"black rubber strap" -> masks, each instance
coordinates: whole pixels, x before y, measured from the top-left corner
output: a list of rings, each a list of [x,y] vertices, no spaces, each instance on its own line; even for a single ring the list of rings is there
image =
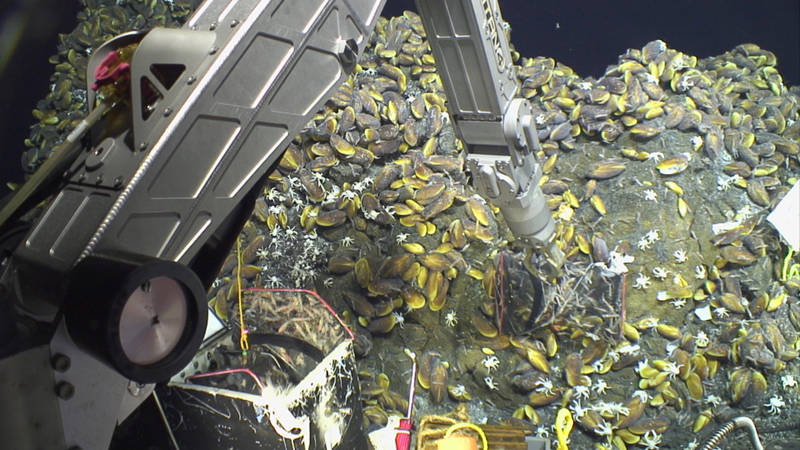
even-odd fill
[[[285,348],[293,349],[307,355],[317,362],[321,362],[324,357],[323,352],[319,349],[305,341],[294,337],[279,334],[265,333],[251,333],[247,335],[249,344],[262,344],[273,345]]]

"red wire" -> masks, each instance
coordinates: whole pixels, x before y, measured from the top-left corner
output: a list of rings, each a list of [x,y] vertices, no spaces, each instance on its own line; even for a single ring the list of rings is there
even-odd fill
[[[223,370],[197,374],[187,377],[186,379],[201,378],[220,375],[224,375],[234,373],[243,373],[247,374],[253,378],[259,387],[262,392],[265,387],[261,381],[254,372],[247,368],[235,368],[233,369],[227,369]]]
[[[273,289],[261,288],[249,288],[242,291],[269,292],[297,292],[309,294],[313,296],[332,314],[348,333],[351,339],[355,339],[354,334],[333,309],[325,300],[314,291],[303,289],[291,289],[277,288]],[[253,378],[261,391],[265,388],[263,384],[256,374],[247,368],[236,368],[217,371],[202,373],[186,377],[187,380],[197,378],[201,378],[221,375],[225,375],[233,373],[244,373]]]

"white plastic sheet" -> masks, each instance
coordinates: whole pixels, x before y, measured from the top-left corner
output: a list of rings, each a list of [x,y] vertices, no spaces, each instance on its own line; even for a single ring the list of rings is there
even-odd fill
[[[800,250],[800,182],[797,182],[778,204],[772,212],[768,215],[767,220],[772,223],[775,228],[786,241],[793,249]]]

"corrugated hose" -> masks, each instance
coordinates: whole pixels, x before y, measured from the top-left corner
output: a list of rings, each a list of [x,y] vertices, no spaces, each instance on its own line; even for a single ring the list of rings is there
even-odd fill
[[[763,450],[763,445],[762,445],[754,423],[749,417],[741,416],[733,419],[718,429],[704,445],[701,450],[711,450],[728,434],[736,428],[746,428],[750,437],[751,442],[755,450]]]

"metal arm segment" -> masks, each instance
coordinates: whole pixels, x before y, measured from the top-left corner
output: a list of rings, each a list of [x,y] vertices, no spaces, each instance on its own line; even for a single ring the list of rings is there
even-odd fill
[[[552,265],[560,268],[564,257],[553,242],[554,222],[538,183],[542,173],[534,154],[540,148],[532,117],[532,107],[526,99],[514,98],[519,86],[512,63],[505,28],[496,0],[417,0],[417,6],[425,26],[427,34],[448,99],[448,108],[457,132],[467,146],[470,156],[468,166],[473,175],[475,187],[482,195],[500,208],[512,232],[523,244],[544,249]]]
[[[123,420],[149,394],[152,384],[142,390],[106,358],[76,344],[76,330],[60,311],[85,303],[85,298],[62,289],[83,263],[101,255],[144,256],[184,267],[192,262],[208,241],[242,203],[294,137],[352,70],[386,0],[206,0],[182,29],[157,28],[145,33],[124,34],[95,50],[89,62],[87,80],[93,82],[93,70],[108,53],[128,44],[137,44],[130,63],[130,109],[120,107],[114,122],[97,109],[84,139],[78,133],[69,140],[86,146],[76,153],[66,146],[64,160],[47,166],[8,208],[0,209],[0,225],[53,179],[63,177],[63,185],[9,257],[0,254],[0,306],[23,305],[26,315],[55,330],[50,342],[0,355],[0,397],[34,398],[35,410],[24,410],[17,401],[0,408],[0,415],[17,418],[0,426],[10,448],[107,448],[116,422]],[[126,358],[142,367],[160,366],[162,361],[122,348]],[[122,305],[107,290],[86,284],[100,301]],[[120,331],[124,311],[98,315],[96,322],[119,316]],[[150,284],[129,283],[142,292],[151,293]],[[97,339],[114,346],[117,340],[98,333]],[[187,353],[196,353],[197,345],[181,345]],[[108,272],[97,271],[97,279],[108,279]],[[194,328],[205,330],[205,319]],[[51,355],[66,363],[49,362]],[[90,89],[89,105],[94,105],[94,95]],[[206,299],[198,279],[199,296]]]

